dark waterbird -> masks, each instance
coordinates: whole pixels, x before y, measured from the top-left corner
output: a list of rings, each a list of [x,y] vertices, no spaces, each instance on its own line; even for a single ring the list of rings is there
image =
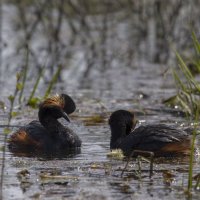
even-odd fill
[[[69,152],[72,149],[78,149],[81,145],[81,141],[77,135],[68,127],[61,124],[57,119],[62,117],[70,122],[68,115],[74,112],[76,108],[75,104],[71,97],[65,94],[56,95],[46,99],[40,104],[38,113],[39,121],[35,120],[26,125],[22,127],[14,133],[13,133],[9,139],[9,148],[11,152],[24,153],[43,153],[46,155],[51,155]]]
[[[153,152],[155,156],[169,156],[188,155],[190,154],[191,140],[191,129],[185,130],[180,130],[168,125],[162,124],[157,124],[147,125],[141,126],[135,129],[134,129],[136,124],[134,114],[128,111],[124,110],[119,110],[112,113],[109,120],[109,124],[111,129],[111,135],[110,148],[111,150],[116,149],[121,149],[125,154],[129,155],[134,150],[146,151]]]

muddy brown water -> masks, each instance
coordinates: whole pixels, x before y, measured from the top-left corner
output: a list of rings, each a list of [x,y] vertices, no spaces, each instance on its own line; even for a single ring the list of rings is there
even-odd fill
[[[4,184],[3,188],[4,194],[4,199],[14,200],[27,199],[46,199],[50,200],[61,199],[146,199],[184,199],[188,197],[185,191],[187,187],[187,179],[189,158],[160,159],[156,159],[154,165],[154,175],[149,179],[149,163],[142,161],[141,170],[139,177],[137,173],[138,165],[136,160],[131,161],[123,177],[121,177],[121,170],[125,165],[125,161],[106,157],[109,151],[110,131],[107,124],[107,120],[111,112],[120,108],[134,110],[141,124],[163,122],[161,123],[172,124],[180,128],[189,124],[176,109],[168,108],[162,104],[162,100],[175,92],[172,79],[161,75],[163,68],[156,66],[152,66],[143,71],[141,68],[133,69],[125,69],[117,71],[116,80],[108,73],[107,77],[96,79],[90,87],[86,88],[75,87],[74,85],[58,84],[54,92],[62,92],[69,93],[75,100],[77,104],[77,111],[71,116],[72,122],[69,126],[75,130],[82,140],[82,148],[79,154],[70,154],[63,157],[52,158],[17,156],[12,154],[6,148],[6,162]],[[19,112],[18,116],[14,117],[11,123],[14,126],[20,126],[25,124],[33,119],[37,118],[37,110],[33,110],[24,106]],[[197,155],[194,162],[194,175],[199,174],[199,160]],[[0,120],[2,125],[6,123],[7,117],[7,109],[5,112],[1,111]],[[190,198],[195,199],[199,199],[199,190],[194,190]],[[2,147],[3,139],[3,134],[0,134],[0,144]],[[98,85],[98,81],[103,83],[103,85]],[[0,127],[0,132],[3,132],[3,127]],[[18,127],[12,127],[13,131]]]

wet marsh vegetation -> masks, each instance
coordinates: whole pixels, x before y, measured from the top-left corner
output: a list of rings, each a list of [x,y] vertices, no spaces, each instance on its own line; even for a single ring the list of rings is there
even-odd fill
[[[193,157],[155,158],[153,162],[153,174],[150,174],[150,164],[148,158],[134,158],[130,160],[126,169],[124,170],[127,160],[118,152],[114,155],[110,153],[110,132],[108,124],[108,119],[111,113],[119,108],[134,111],[139,122],[138,126],[142,124],[157,123],[163,123],[176,126],[178,128],[195,128],[194,137],[198,148],[199,112],[199,41],[199,1],[162,1],[156,0],[150,1],[118,0],[114,1],[106,0],[100,2],[95,0],[82,1],[64,0],[54,1],[44,0],[16,1],[1,1],[0,38],[1,43],[0,54],[0,87],[1,91],[0,104],[0,152],[1,180],[3,195],[3,199],[158,199],[199,199],[200,175],[198,150]],[[7,147],[7,138],[11,132],[37,118],[38,106],[41,101],[48,96],[57,93],[66,93],[73,97],[78,109],[70,116],[72,123],[68,124],[80,137],[82,141],[82,147],[80,152],[70,152],[64,156],[49,157],[30,155],[16,155],[10,152]]]

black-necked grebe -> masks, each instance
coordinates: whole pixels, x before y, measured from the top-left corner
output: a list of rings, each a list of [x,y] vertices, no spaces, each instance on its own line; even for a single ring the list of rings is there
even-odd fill
[[[134,118],[134,114],[128,111],[123,110],[119,110],[112,113],[109,120],[109,124],[111,129],[111,134],[110,149],[121,149],[124,153],[129,155],[133,150],[149,151],[154,153],[156,157],[157,156],[169,156],[186,155],[190,155],[191,139],[191,129],[189,134],[186,131],[177,129],[173,127],[162,124],[156,124],[141,126],[133,130],[135,126]]]
[[[74,112],[76,108],[75,104],[71,97],[65,94],[56,95],[46,99],[40,104],[38,113],[39,121],[35,120],[31,122],[27,125],[22,127],[17,131],[10,136],[9,141],[9,149],[13,152],[24,152],[52,154],[57,153],[64,152],[72,148],[76,148],[81,146],[81,141],[77,135],[69,128],[61,124],[57,119],[62,117],[69,121],[68,115]]]

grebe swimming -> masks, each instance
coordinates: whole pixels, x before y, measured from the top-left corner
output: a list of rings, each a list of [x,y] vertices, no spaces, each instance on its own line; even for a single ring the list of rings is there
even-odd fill
[[[148,151],[153,152],[155,156],[167,156],[188,155],[190,154],[191,140],[191,133],[185,132],[187,131],[177,129],[173,127],[162,124],[156,124],[140,126],[134,130],[133,129],[135,126],[134,118],[134,114],[128,111],[124,110],[119,110],[112,113],[109,120],[110,130],[111,128],[111,134],[110,149],[120,149],[126,154],[130,154],[134,150]]]
[[[61,124],[57,119],[62,117],[70,122],[68,115],[74,112],[76,108],[75,104],[71,97],[65,94],[56,95],[46,99],[40,104],[39,109],[38,115],[39,121],[35,120],[26,125],[22,127],[14,133],[13,133],[9,139],[9,148],[11,152],[17,152],[21,153],[25,152],[38,153],[52,154],[56,153],[65,152],[65,151],[73,148],[77,148],[81,146],[81,141],[77,135],[68,127]]]

